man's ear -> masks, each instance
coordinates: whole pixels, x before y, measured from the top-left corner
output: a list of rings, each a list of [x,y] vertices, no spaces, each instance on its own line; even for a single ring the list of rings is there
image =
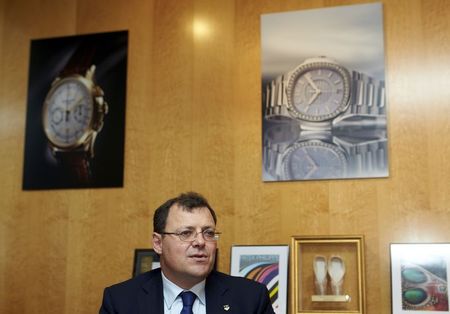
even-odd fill
[[[152,236],[153,248],[156,253],[160,255],[162,252],[162,235],[159,234],[154,232]]]

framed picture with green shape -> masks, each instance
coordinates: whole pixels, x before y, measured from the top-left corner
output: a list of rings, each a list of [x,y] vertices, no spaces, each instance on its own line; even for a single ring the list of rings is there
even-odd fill
[[[413,314],[450,313],[449,302],[448,270],[450,265],[450,243],[391,243],[390,247],[391,267],[392,309],[392,314]]]
[[[231,269],[230,274],[234,276],[241,276],[265,284],[268,288],[274,312],[278,314],[286,314],[287,312],[288,263],[289,245],[264,245],[260,246],[252,245],[236,245],[231,247]]]

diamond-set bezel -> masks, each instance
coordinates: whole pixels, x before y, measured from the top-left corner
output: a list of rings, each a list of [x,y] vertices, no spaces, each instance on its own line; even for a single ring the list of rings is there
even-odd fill
[[[338,157],[341,163],[342,167],[343,174],[346,174],[347,170],[347,158],[344,152],[339,149],[333,144],[323,142],[319,140],[310,140],[306,141],[303,141],[295,143],[286,149],[287,150],[283,153],[282,160],[283,167],[282,168],[282,175],[284,179],[293,180],[306,180],[304,179],[296,179],[292,178],[288,169],[288,164],[287,160],[291,154],[301,148],[308,147],[314,147],[314,146],[328,149],[333,151]],[[327,179],[326,177],[322,179]]]
[[[298,119],[314,122],[326,121],[334,118],[346,110],[349,104],[350,95],[351,77],[349,72],[343,67],[337,64],[328,62],[321,62],[313,62],[301,65],[293,72],[289,79],[287,87],[287,109],[292,116]],[[343,77],[344,87],[344,94],[342,102],[339,105],[336,110],[328,114],[316,116],[304,114],[297,110],[293,102],[293,92],[297,79],[305,73],[312,70],[318,69],[322,69],[325,68],[331,68]]]

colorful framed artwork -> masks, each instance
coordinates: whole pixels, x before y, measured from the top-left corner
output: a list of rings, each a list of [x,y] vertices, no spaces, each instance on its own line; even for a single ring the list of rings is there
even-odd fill
[[[424,243],[420,244],[407,243],[392,243],[390,246],[391,270],[392,304],[392,314],[413,314],[450,313],[449,306],[449,299],[448,272],[450,265],[450,243],[434,243],[428,244]]]
[[[268,289],[273,307],[276,314],[287,314],[288,261],[289,249],[288,245],[262,246],[251,246],[237,245],[231,247],[231,269],[230,274],[234,276],[240,276],[257,281],[266,285]]]
[[[343,236],[293,236],[291,240],[291,288],[290,303],[291,309],[290,314],[365,314],[364,249],[364,240],[362,235],[345,235]]]

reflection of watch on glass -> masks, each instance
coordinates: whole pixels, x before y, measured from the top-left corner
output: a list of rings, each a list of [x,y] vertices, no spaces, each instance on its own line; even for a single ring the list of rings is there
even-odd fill
[[[90,161],[94,156],[94,145],[96,136],[102,129],[104,117],[107,113],[108,108],[102,89],[94,83],[95,65],[91,64],[94,52],[94,45],[88,41],[79,46],[60,75],[54,80],[44,102],[42,115],[44,131],[53,154],[67,172],[73,181],[80,184],[88,184],[90,179]]]
[[[349,119],[353,116],[357,116],[357,123],[361,123],[361,118],[366,118],[374,124],[385,123],[384,117],[385,113],[385,100],[384,81],[378,81],[362,73],[354,71],[350,73],[347,69],[331,59],[324,57],[309,58],[294,69],[278,77],[267,85],[264,95],[265,119],[272,119],[282,117],[289,117],[299,121],[302,129],[331,129],[341,121]]]
[[[386,149],[386,138],[349,138],[334,136],[328,131],[301,131],[295,140],[290,142],[284,141],[280,142],[274,141],[270,138],[265,141],[264,146],[265,170],[276,180],[301,180],[344,178],[371,176],[385,176],[387,172]]]

